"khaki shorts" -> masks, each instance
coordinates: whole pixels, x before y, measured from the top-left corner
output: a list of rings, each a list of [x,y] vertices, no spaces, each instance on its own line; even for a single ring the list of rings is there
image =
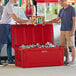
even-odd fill
[[[60,34],[60,46],[67,46],[72,47],[70,46],[75,46],[75,42],[74,44],[75,40],[74,42],[74,36],[72,36],[70,35],[71,31],[61,31]]]

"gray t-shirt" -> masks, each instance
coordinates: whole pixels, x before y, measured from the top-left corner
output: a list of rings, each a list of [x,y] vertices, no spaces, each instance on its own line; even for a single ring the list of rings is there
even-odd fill
[[[0,21],[2,16],[3,10],[3,6],[0,6]]]
[[[12,5],[9,1],[6,6],[4,8],[1,20],[0,19],[0,24],[10,24],[12,18],[11,18],[10,14],[11,14],[15,13],[13,12],[14,10],[13,3]]]
[[[61,31],[71,31],[72,30],[73,22],[72,17],[75,17],[75,9],[71,6],[69,5],[66,9],[62,8],[60,11],[58,16],[60,17],[62,21],[61,24]]]

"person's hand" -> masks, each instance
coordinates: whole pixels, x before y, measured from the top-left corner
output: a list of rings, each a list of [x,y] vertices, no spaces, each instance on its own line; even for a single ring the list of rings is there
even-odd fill
[[[49,23],[44,21],[43,23],[43,27],[44,26]]]
[[[45,26],[45,22],[43,22],[42,26]]]
[[[70,35],[73,36],[74,35],[74,31],[71,31]]]
[[[34,24],[34,26],[37,26],[36,21],[32,19],[27,20],[29,21],[29,22]]]
[[[44,21],[43,24],[47,24],[48,23]]]
[[[29,19],[28,22],[33,23],[35,21],[33,19]]]
[[[43,26],[45,26],[44,22],[42,25]]]

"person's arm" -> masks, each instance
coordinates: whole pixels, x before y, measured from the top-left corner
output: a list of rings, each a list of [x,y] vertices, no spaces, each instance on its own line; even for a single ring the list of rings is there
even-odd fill
[[[30,22],[32,20],[28,20],[20,19],[19,16],[18,18],[14,12],[16,11],[12,8],[15,8],[13,6],[9,5],[7,9],[6,7],[7,12],[10,16],[10,17],[14,19],[14,21],[18,22],[19,23],[23,23]]]
[[[10,14],[10,15],[14,20],[15,21],[19,23],[22,23],[31,22],[28,20],[21,19],[18,17],[13,13],[14,14]]]
[[[73,23],[72,32],[72,36],[74,34],[75,28],[75,17],[72,17]]]
[[[73,26],[72,27],[71,36],[74,35],[75,27],[75,9],[73,7],[71,10],[72,14],[71,12],[72,16]]]
[[[59,21],[60,19],[60,17],[57,17],[57,18],[47,22],[43,22],[46,24],[51,23],[55,23]]]
[[[32,5],[32,16],[35,16],[36,10],[36,9],[34,5]]]

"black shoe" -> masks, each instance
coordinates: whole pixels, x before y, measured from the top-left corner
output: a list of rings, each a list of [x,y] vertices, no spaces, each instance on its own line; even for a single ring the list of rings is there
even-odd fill
[[[8,66],[8,63],[3,63],[4,68],[6,66]]]
[[[64,65],[68,65],[70,63],[68,62],[64,62]]]

